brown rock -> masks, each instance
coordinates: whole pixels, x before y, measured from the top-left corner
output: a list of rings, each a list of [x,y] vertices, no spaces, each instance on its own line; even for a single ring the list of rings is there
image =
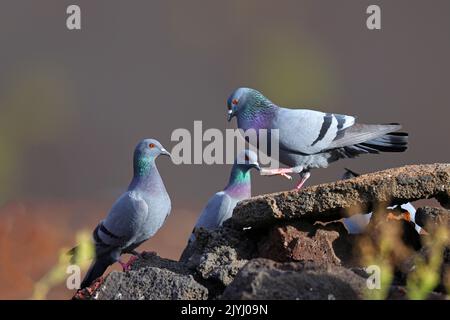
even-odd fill
[[[442,208],[431,207],[422,207],[418,208],[416,212],[415,219],[416,223],[427,231],[431,231],[437,227],[441,226],[445,226],[450,227],[450,211]]]
[[[238,272],[256,252],[255,241],[249,238],[249,235],[236,229],[229,228],[226,222],[223,227],[214,231],[210,231],[201,228],[196,231],[196,240],[187,247],[183,253],[180,262],[184,264],[191,270],[197,274],[208,286],[211,295],[215,295],[222,292],[225,287],[231,283]]]
[[[162,258],[153,253],[144,253],[142,258],[138,258],[132,265],[132,270],[125,272],[120,272],[114,271],[105,276],[98,279],[89,287],[81,290],[75,295],[74,299],[113,300],[204,300],[208,298],[208,289],[197,281],[186,266],[178,262],[171,260]]]
[[[293,261],[313,261],[319,263],[341,265],[345,261],[349,260],[352,250],[352,245],[347,232],[341,222],[332,223],[326,226],[320,225],[313,225],[307,222],[302,222],[298,221],[289,225],[274,226],[268,233],[258,244],[258,251],[260,257],[266,258],[282,262]]]
[[[359,176],[355,178],[305,188],[298,192],[296,190],[271,194],[252,198],[239,203],[233,212],[232,223],[238,228],[247,227],[258,228],[270,226],[281,220],[291,220],[301,218],[316,221],[333,221],[356,213],[369,212],[378,204],[400,204],[412,201],[434,197],[438,199],[443,206],[450,204],[450,164],[430,164],[428,165],[411,165]]]
[[[366,285],[366,280],[349,269],[334,265],[330,265],[301,262],[279,263],[266,259],[254,259],[245,265],[238,274],[235,279],[225,290],[221,298],[224,299],[242,299],[246,300],[261,299],[317,300],[362,299]]]

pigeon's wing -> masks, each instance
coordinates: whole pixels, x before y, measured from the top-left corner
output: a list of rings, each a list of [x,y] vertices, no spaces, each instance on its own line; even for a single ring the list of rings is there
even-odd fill
[[[374,125],[362,124],[355,124],[350,127],[340,131],[327,149],[339,148],[367,142],[375,143],[377,146],[389,148],[399,140],[398,143],[403,142],[404,138],[404,134],[400,134],[399,136],[393,135],[386,135],[402,128],[401,125],[397,124]]]
[[[358,145],[362,152],[395,151],[405,151],[407,143],[407,134],[394,132],[402,127],[398,124],[371,125],[365,124],[355,124],[355,118],[351,116],[321,112],[310,110],[280,108],[274,124],[273,128],[279,128],[279,142],[280,150],[293,153],[308,155],[339,148],[344,148],[349,146]]]
[[[107,217],[97,227],[94,232],[94,238],[97,247],[116,247],[123,248],[134,242],[134,240],[138,233],[148,214],[148,207],[146,202],[134,192],[128,192],[125,193],[116,201]]]
[[[321,112],[312,110],[302,109],[292,109],[280,108],[271,129],[279,129],[279,144],[280,150],[292,153],[304,154],[305,155],[317,153],[329,148],[337,137],[339,137],[344,130],[352,126],[355,122],[355,118],[351,116]]]
[[[215,194],[208,202],[206,206],[202,212],[196,224],[196,227],[203,227],[207,229],[214,229],[219,227],[226,220],[231,217],[235,202],[226,192],[222,191]]]

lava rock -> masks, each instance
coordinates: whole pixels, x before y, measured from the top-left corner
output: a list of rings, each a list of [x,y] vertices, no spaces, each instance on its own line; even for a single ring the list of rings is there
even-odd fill
[[[431,231],[437,227],[442,226],[450,227],[450,211],[442,208],[438,208],[425,206],[426,207],[421,207],[417,209],[415,219],[417,224],[426,230]]]
[[[181,275],[165,269],[147,266],[139,269],[126,272],[111,272],[105,279],[92,295],[90,299],[99,300],[204,300],[208,298],[208,289],[195,281],[192,275]]]
[[[219,229],[210,231],[202,228],[196,229],[196,239],[187,246],[179,261],[184,264],[207,284],[210,291],[213,295],[221,293],[227,285],[231,283],[238,272],[256,252],[255,241],[249,238],[250,234],[230,228],[226,221],[224,226]]]
[[[297,221],[290,224],[275,226],[269,230],[268,234],[258,244],[258,256],[281,262],[298,261],[313,261],[319,263],[342,265],[343,261],[347,262],[351,259],[352,245],[349,234],[341,222],[331,223],[325,226],[302,221]]]
[[[239,202],[234,211],[231,219],[237,228],[247,227],[258,228],[268,227],[281,220],[286,221],[300,218],[315,221],[332,221],[359,213],[372,211],[373,207],[380,203],[386,205],[401,204],[420,199],[435,198],[444,206],[449,205],[450,193],[450,164],[431,164],[427,165],[411,165],[363,175],[350,179],[303,188],[299,191],[295,190],[259,196]]]
[[[366,286],[366,279],[348,269],[339,266],[313,263],[301,262],[280,263],[265,259],[255,259],[247,263],[238,274],[234,280],[225,290],[220,299],[242,299],[246,300],[261,299],[315,300],[356,299],[363,299]]]
[[[196,280],[187,266],[176,261],[159,257],[154,253],[150,253],[144,252],[139,258],[135,260],[131,266],[131,270],[126,272],[119,272],[115,271],[103,278],[97,280],[89,287],[78,292],[75,298],[80,299],[109,300],[145,300],[149,299],[154,300],[203,300],[208,298],[208,289]]]

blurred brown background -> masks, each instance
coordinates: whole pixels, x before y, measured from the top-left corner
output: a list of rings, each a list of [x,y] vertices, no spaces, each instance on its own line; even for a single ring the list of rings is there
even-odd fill
[[[344,166],[363,172],[414,163],[448,162],[450,153],[448,148],[450,105],[450,4],[449,0],[343,1],[263,1],[259,0],[203,1],[29,0],[4,0],[0,7],[0,298],[29,298],[32,291],[32,285],[56,263],[60,249],[74,244],[76,232],[84,228],[91,230],[107,212],[115,198],[126,188],[131,176],[131,155],[136,142],[145,137],[157,138],[170,150],[174,144],[169,138],[175,128],[193,129],[193,120],[203,120],[203,128],[235,128],[235,122],[227,124],[225,100],[235,87],[244,86],[256,87],[279,105],[314,108],[324,111],[357,115],[360,121],[371,123],[401,122],[410,134],[410,148],[405,154],[385,154],[338,162],[326,170],[314,171],[309,184],[335,180],[341,175]],[[156,251],[163,257],[178,259],[197,216],[210,196],[226,184],[230,167],[225,165],[195,165],[175,166],[165,159],[159,159],[158,165],[172,199],[173,211],[166,225],[142,248]],[[272,192],[292,188],[295,184],[282,178],[253,177],[253,194]],[[369,31],[366,27],[366,7],[376,3],[382,8],[382,31]],[[69,4],[79,4],[82,11],[82,31],[66,30],[66,9]],[[62,287],[50,292],[49,298],[68,298],[73,293]]]

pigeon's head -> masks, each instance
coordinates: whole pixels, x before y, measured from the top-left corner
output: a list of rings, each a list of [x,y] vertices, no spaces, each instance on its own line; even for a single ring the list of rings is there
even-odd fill
[[[135,150],[134,158],[138,160],[139,159],[154,159],[160,155],[166,155],[170,157],[171,157],[171,154],[164,148],[160,142],[154,139],[145,139],[141,141],[140,141],[136,147]]]
[[[244,111],[250,109],[258,108],[270,105],[272,103],[258,91],[254,89],[241,87],[235,90],[229,97],[227,101],[227,108],[228,122],[235,116],[237,116]]]
[[[236,158],[235,163],[235,165],[240,166],[245,171],[250,169],[253,168],[257,169],[259,172],[261,169],[258,160],[257,154],[251,150],[245,149],[240,152]]]

